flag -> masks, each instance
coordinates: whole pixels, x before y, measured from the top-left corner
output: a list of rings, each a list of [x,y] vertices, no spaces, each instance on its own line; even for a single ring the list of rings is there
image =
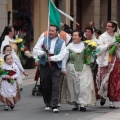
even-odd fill
[[[55,6],[52,0],[49,0],[54,7],[57,11],[58,12],[65,16],[66,17],[70,20],[74,22],[79,26],[79,23],[76,22],[73,17],[72,17],[66,13],[59,9]]]
[[[59,29],[60,31],[61,27],[60,25],[61,19],[60,15],[54,4],[51,0],[49,0],[49,20],[51,25],[56,25]]]

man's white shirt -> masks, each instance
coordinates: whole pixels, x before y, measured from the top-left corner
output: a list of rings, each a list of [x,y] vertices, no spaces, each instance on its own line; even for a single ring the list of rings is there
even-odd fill
[[[34,55],[35,60],[38,60],[38,56],[42,56],[46,54],[46,53],[43,49],[42,47],[44,39],[45,38],[40,36],[40,38],[39,38],[37,43],[33,49]],[[60,53],[57,55],[51,56],[51,61],[61,61],[64,57],[66,53],[66,47],[65,42],[63,42]],[[56,38],[55,38],[51,40],[51,44],[49,52],[50,54],[54,54],[54,50],[56,42],[58,38],[57,36]]]

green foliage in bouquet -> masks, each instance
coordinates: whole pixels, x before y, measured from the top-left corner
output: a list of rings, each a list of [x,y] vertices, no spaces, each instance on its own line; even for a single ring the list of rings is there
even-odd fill
[[[116,48],[116,43],[120,43],[120,34],[117,36],[115,36],[116,40],[116,42],[115,42],[113,46],[112,44],[111,50],[110,48],[109,52],[111,55],[115,52]]]
[[[1,67],[3,62],[3,59],[0,58],[0,76],[4,75],[8,75],[10,73]],[[14,80],[12,79],[10,79],[10,83],[13,84],[14,82]]]

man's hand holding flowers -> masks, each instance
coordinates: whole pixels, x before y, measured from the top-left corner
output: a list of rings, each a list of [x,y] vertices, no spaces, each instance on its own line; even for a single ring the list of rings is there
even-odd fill
[[[49,64],[50,68],[51,66],[51,62],[50,64],[51,58],[50,56],[49,58],[49,50],[43,45],[41,46],[45,53],[46,60]]]
[[[46,55],[46,60],[48,60],[49,56],[49,52],[47,48],[43,45],[41,46],[44,52],[45,57]]]

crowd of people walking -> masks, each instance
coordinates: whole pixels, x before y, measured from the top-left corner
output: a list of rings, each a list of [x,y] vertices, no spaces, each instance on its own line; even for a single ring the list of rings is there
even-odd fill
[[[114,102],[120,101],[120,69],[119,71],[120,65],[120,40],[116,39],[120,39],[119,28],[115,21],[108,21],[106,24],[106,31],[102,33],[100,30],[94,27],[94,22],[90,21],[88,25],[83,32],[76,30],[71,30],[68,26],[61,23],[61,29],[60,31],[56,25],[50,25],[48,30],[42,33],[33,49],[34,55],[35,63],[39,68],[40,72],[40,76],[42,80],[42,94],[45,105],[45,111],[51,110],[55,113],[59,112],[58,105],[59,107],[59,103],[66,103],[74,106],[72,109],[74,111],[79,110],[83,112],[87,111],[87,106],[96,106],[96,100],[100,98],[100,104],[102,107],[105,103],[107,98],[109,98],[110,104],[109,108],[114,109],[115,107]],[[1,65],[1,70],[3,70],[5,74],[1,74],[2,79],[0,83],[1,84],[0,91],[0,101],[5,104],[4,110],[8,110],[9,108],[13,109],[16,102],[20,100],[20,92],[19,92],[22,87],[22,78],[20,72],[27,76],[27,74],[22,66],[19,58],[17,54],[18,49],[16,44],[13,38],[14,34],[14,27],[8,26],[5,37],[1,45],[1,58],[5,61]],[[86,48],[85,42],[86,40],[95,42],[97,46],[96,47],[96,52],[87,56],[85,52]],[[90,61],[90,64],[85,63],[86,55]],[[109,51],[114,48],[112,53]]]
[[[74,105],[72,109],[73,110],[87,111],[86,106],[96,106],[96,100],[100,98],[100,105],[103,106],[108,96],[110,103],[110,108],[115,109],[114,101],[120,101],[119,96],[120,95],[119,90],[120,89],[119,84],[119,59],[120,55],[119,50],[119,42],[116,42],[116,36],[119,36],[119,29],[115,21],[108,21],[106,24],[106,31],[102,33],[100,30],[94,27],[94,22],[90,21],[88,26],[85,29],[83,33],[77,30],[72,31],[71,38],[65,47],[65,39],[63,38],[63,42],[57,42],[61,40],[58,30],[57,26],[52,26],[51,24],[48,34],[48,44],[47,41],[47,37],[42,37],[37,43],[33,50],[34,52],[35,58],[41,57],[40,62],[40,66],[41,76],[43,80],[43,85],[42,83],[43,91],[43,98],[46,106],[44,110],[53,110],[53,112],[59,112],[58,107],[59,102],[66,103]],[[86,47],[84,43],[85,40],[90,40],[96,42],[97,46],[97,51],[94,55],[94,58],[90,53],[88,57],[92,61],[89,65],[85,63],[85,51]],[[111,55],[109,52],[114,45],[116,50]],[[46,48],[49,52],[44,52]],[[49,91],[44,93],[45,89]],[[41,46],[44,45],[45,49]],[[57,55],[56,53],[57,50]],[[61,70],[61,75],[60,73]]]

